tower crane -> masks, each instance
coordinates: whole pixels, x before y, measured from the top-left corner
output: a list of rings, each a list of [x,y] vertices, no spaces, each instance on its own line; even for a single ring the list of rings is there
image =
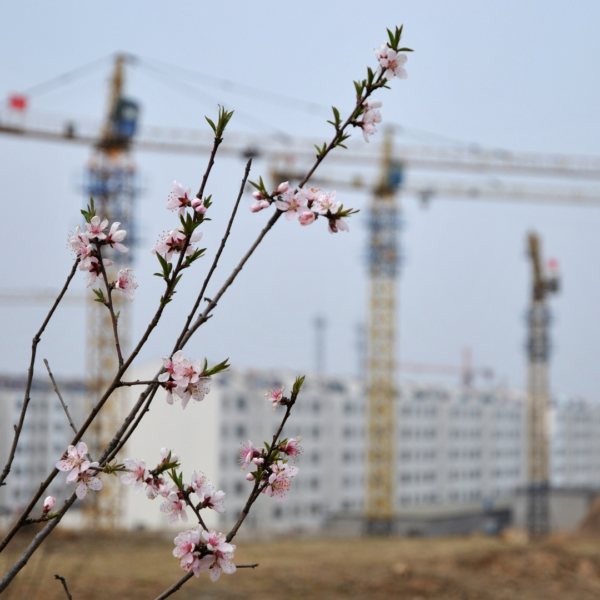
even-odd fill
[[[550,314],[547,304],[547,299],[550,295],[558,292],[560,285],[555,262],[551,262],[549,272],[545,272],[541,256],[541,244],[538,236],[534,232],[528,234],[528,252],[532,267],[532,279],[530,305],[528,316],[529,333],[527,346],[528,352],[528,390],[529,394],[528,417],[528,436],[529,442],[528,457],[527,521],[530,538],[536,539],[549,533],[549,433],[548,429],[549,389],[548,364],[550,352],[549,331]]]
[[[505,199],[521,202],[537,201],[585,205],[600,205],[600,187],[591,188],[589,182],[600,183],[600,157],[593,157],[509,152],[477,148],[398,145],[394,148],[392,132],[387,132],[377,152],[367,152],[350,143],[347,151],[332,154],[327,161],[332,165],[372,170],[375,165],[380,167],[379,180],[370,188],[372,195],[368,220],[370,233],[369,256],[370,297],[369,302],[369,337],[367,367],[369,434],[366,469],[368,482],[366,506],[367,530],[373,533],[387,533],[393,530],[395,500],[394,433],[394,402],[398,392],[395,378],[396,307],[396,283],[398,275],[398,235],[399,213],[398,192],[415,193],[426,203],[433,195],[447,198]],[[90,191],[106,216],[122,222],[125,229],[133,235],[130,218],[135,198],[135,170],[129,154],[130,150],[192,154],[208,154],[212,146],[212,137],[206,132],[183,129],[146,127],[136,132],[137,105],[122,96],[124,57],[118,58],[112,80],[108,116],[99,135],[97,126],[55,117],[37,117],[29,113],[26,119],[14,117],[10,112],[0,110],[0,134],[65,143],[91,145],[96,149],[89,168]],[[289,138],[284,139],[232,133],[221,144],[219,154],[234,156],[260,156],[270,161],[278,181],[295,178],[287,175],[292,165],[314,159],[313,139]],[[447,171],[479,176],[484,175],[530,176],[538,178],[559,178],[585,182],[584,187],[543,189],[538,185],[513,183],[508,187],[489,186],[473,180],[440,182],[439,178],[426,182],[405,182],[404,173],[408,170]],[[100,368],[89,388],[96,389],[111,368],[104,350],[112,349],[112,341],[106,341],[89,350],[92,364]]]

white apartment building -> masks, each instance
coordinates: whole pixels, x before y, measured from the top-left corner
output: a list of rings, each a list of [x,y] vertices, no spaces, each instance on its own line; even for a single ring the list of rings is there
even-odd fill
[[[30,394],[31,399],[12,467],[5,486],[0,487],[0,516],[22,510],[39,486],[61,457],[74,436],[59,400],[54,391],[49,380],[34,379]],[[9,455],[14,435],[14,427],[18,422],[23,403],[26,384],[26,377],[0,376],[0,470],[4,468]],[[59,388],[75,424],[81,423],[86,395],[83,381],[59,380]],[[64,483],[65,476],[59,476],[52,483],[46,495],[53,495],[59,500],[65,499],[69,492]]]
[[[526,393],[502,388],[473,389],[460,386],[403,381],[400,385],[395,411],[396,438],[396,504],[398,515],[508,506],[517,489],[526,485],[527,433]],[[145,418],[119,458],[145,459],[150,469],[156,464],[162,446],[180,455],[184,479],[188,481],[193,470],[201,471],[227,494],[225,515],[207,511],[206,523],[225,531],[239,516],[252,485],[240,470],[239,447],[251,439],[256,447],[270,441],[282,417],[283,408],[274,411],[264,395],[268,389],[284,384],[288,393],[297,374],[287,370],[234,370],[214,377],[211,391],[201,404],[191,401],[184,411],[178,403],[167,405],[164,391],[159,391]],[[340,515],[359,517],[365,501],[365,391],[362,381],[350,377],[318,376],[309,374],[283,434],[285,438],[302,436],[303,453],[296,464],[299,468],[285,503],[261,496],[246,522],[246,530],[277,532],[320,529]],[[553,486],[600,488],[600,406],[582,399],[558,398],[551,408],[551,477]],[[23,435],[23,447],[16,459],[7,487],[0,489],[0,506],[9,507],[25,500],[59,458],[71,436],[66,419],[51,387],[35,384],[31,411]],[[171,526],[159,508],[161,500],[148,501],[143,493],[137,495],[124,487],[123,526],[180,530],[186,526],[179,522]],[[14,381],[4,378],[0,392],[2,439],[0,458],[3,465],[23,394]],[[70,407],[83,406],[84,391],[82,384],[58,382]],[[161,363],[155,360],[139,369],[128,378],[146,380],[153,377]],[[69,491],[61,474],[53,483],[52,494],[64,498]],[[132,403],[140,389],[130,387]]]

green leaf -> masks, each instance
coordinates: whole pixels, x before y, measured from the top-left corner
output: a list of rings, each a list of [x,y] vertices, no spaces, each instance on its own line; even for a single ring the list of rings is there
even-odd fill
[[[295,381],[292,389],[292,393],[296,395],[299,393],[304,382],[306,376],[301,376],[303,377],[297,377]]]
[[[203,370],[202,377],[209,377],[218,373],[223,372],[229,369],[230,365],[228,363],[228,359],[226,359],[220,363],[211,368],[207,370],[206,367],[206,358],[205,361],[205,366]]]
[[[415,51],[411,49],[406,47],[405,47],[398,49],[398,52],[413,52]]]
[[[217,129],[213,121],[207,117],[205,116],[206,121],[207,121],[213,130],[216,136],[217,130]]]

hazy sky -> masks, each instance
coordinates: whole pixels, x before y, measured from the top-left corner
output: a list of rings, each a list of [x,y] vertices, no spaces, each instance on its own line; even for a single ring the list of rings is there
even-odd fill
[[[111,0],[93,4],[64,0],[59,3],[20,2],[0,5],[0,96],[27,89],[54,76],[119,50],[172,64],[327,106],[349,107],[353,97],[352,80],[364,76],[366,65],[375,66],[373,48],[384,41],[385,28],[405,23],[405,43],[417,51],[408,60],[409,80],[392,82],[392,90],[381,94],[384,121],[404,124],[411,134],[400,139],[405,143],[432,142],[436,138],[414,133],[425,131],[492,148],[598,155],[600,84],[592,68],[599,60],[600,2],[517,1],[383,1],[372,3],[346,1],[125,3]],[[526,232],[533,228],[542,235],[544,252],[561,260],[564,290],[554,300],[552,383],[554,390],[600,398],[598,359],[600,350],[599,209],[495,204],[439,200],[424,212],[413,199],[404,200],[403,262],[399,291],[400,353],[404,361],[458,365],[462,347],[472,346],[475,363],[493,368],[499,377],[518,387],[525,385],[525,310],[528,302],[529,266],[524,252]],[[296,223],[280,222],[242,274],[205,329],[189,347],[190,356],[229,357],[235,366],[286,366],[302,371],[314,368],[312,319],[319,313],[328,319],[327,371],[338,373],[356,373],[356,324],[365,320],[366,280],[364,215],[351,220],[351,234],[328,235],[322,222],[302,230]],[[82,197],[80,182],[90,149],[0,137],[0,197],[4,232],[0,273],[3,289],[60,286],[73,259],[65,246],[67,233],[78,223]],[[194,100],[175,82],[169,90],[136,67],[128,75],[128,92],[143,104],[142,123],[204,128],[203,114],[215,115],[217,100],[237,110],[231,130],[271,133],[276,130],[323,139],[331,134],[323,116],[291,110],[210,87]],[[139,217],[142,242],[135,269],[139,285],[135,307],[135,338],[153,312],[160,289],[150,248],[160,233],[176,223],[164,206],[173,178],[197,189],[206,160],[201,157],[136,154],[143,189]],[[57,373],[79,375],[84,368],[85,317],[82,308],[62,308],[45,335],[38,356],[48,357]],[[32,99],[32,110],[99,119],[104,109],[109,62],[81,82]],[[45,313],[41,308],[0,306],[1,372],[26,372],[31,338]],[[219,159],[208,190],[217,201],[202,244],[214,252],[244,167],[239,159]],[[141,358],[165,354],[208,265],[206,260],[185,281],[162,326],[153,336]],[[219,284],[267,219],[264,214],[250,215],[246,198],[214,286]],[[364,194],[340,192],[345,205],[364,208],[368,198]],[[257,160],[252,176],[267,175],[268,164]],[[84,290],[84,278],[78,274],[74,288]]]

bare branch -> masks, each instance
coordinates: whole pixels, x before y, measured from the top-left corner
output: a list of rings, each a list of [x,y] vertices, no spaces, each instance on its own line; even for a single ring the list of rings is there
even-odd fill
[[[72,600],[72,596],[69,591],[67,585],[65,578],[57,574],[54,575],[55,579],[60,580],[63,586],[68,599],[68,600]]]
[[[5,485],[5,481],[11,469],[19,439],[23,426],[26,412],[30,401],[30,394],[33,377],[37,346],[45,329],[68,288],[68,287],[76,272],[80,260],[78,257],[75,261],[64,285],[48,314],[41,327],[32,340],[32,346],[30,363],[24,398],[18,425],[16,426],[13,441],[7,462],[0,476],[0,486]]]
[[[183,330],[174,347],[172,354],[181,349],[182,340],[189,329],[190,324],[204,296],[206,289],[217,266],[221,255],[228,239],[234,219],[248,179],[252,163],[252,158],[247,163],[245,171],[238,196],[233,208],[227,227],[219,248],[216,254],[210,269],[204,281],[196,301],[187,319]]]
[[[102,258],[101,246],[97,244],[98,257],[99,259],[98,263],[100,267],[107,292],[108,299],[105,303],[110,313],[118,360],[119,368],[123,367],[123,358],[118,333],[118,320],[114,312],[114,309],[112,297],[112,288],[108,281],[106,270]]]
[[[68,410],[68,407],[65,403],[61,395],[55,380],[48,363],[47,359],[43,359],[55,391],[58,397],[66,415],[69,423],[76,436],[78,431],[73,422]]]
[[[259,566],[259,563],[255,563],[253,564],[252,564],[236,565],[237,570],[238,569],[247,568],[251,568],[253,569]]]
[[[193,577],[193,573],[191,571],[187,573],[174,584],[170,587],[164,592],[155,598],[155,600],[163,600],[167,598],[179,590],[187,581]]]
[[[149,380],[145,381],[138,380],[131,382],[121,382],[119,383],[119,387],[128,387],[140,385],[147,385],[147,386],[160,384],[161,383],[157,380]]]

